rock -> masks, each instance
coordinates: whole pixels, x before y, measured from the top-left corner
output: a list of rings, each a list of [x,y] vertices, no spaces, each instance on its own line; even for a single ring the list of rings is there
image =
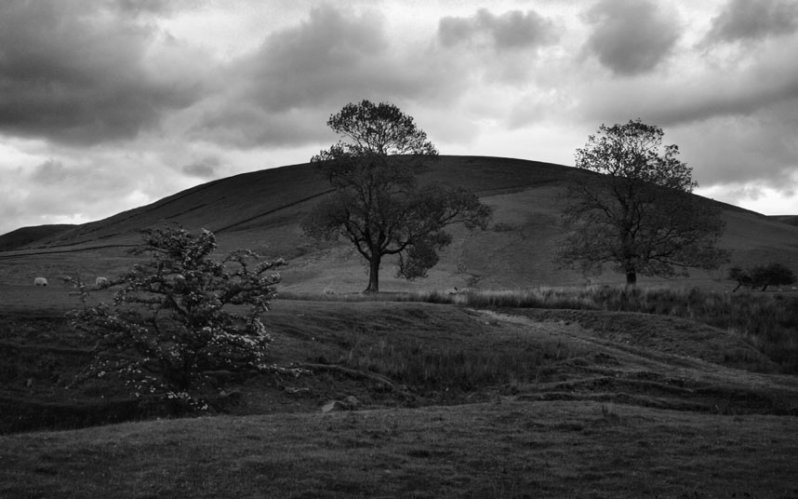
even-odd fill
[[[354,410],[358,409],[361,405],[361,402],[355,397],[351,395],[345,398],[343,402],[346,405],[349,410]]]
[[[282,387],[285,392],[291,395],[297,395],[308,394],[310,393],[310,389],[305,387],[300,388],[296,387],[293,387],[286,386]]]
[[[329,413],[329,412],[345,410],[346,408],[341,401],[331,401],[322,406],[321,411],[324,413]]]
[[[350,410],[356,410],[361,406],[361,402],[355,397],[350,395],[346,397],[343,401],[337,400],[330,401],[323,405],[321,409],[322,413],[327,413],[335,411]]]

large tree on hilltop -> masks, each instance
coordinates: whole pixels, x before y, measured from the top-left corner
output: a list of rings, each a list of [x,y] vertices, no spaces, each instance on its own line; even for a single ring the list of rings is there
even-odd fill
[[[312,160],[334,188],[332,195],[313,208],[301,225],[305,233],[316,238],[333,239],[346,238],[369,263],[369,282],[365,292],[379,292],[379,273],[382,260],[386,255],[399,255],[398,275],[410,279],[426,276],[427,271],[438,262],[438,251],[451,242],[451,236],[443,230],[447,226],[461,221],[470,229],[477,227],[485,228],[490,218],[490,209],[481,203],[475,194],[461,188],[449,188],[439,185],[419,186],[417,176],[425,167],[425,161],[436,156],[437,152],[422,130],[416,127],[413,118],[401,112],[396,106],[384,103],[375,104],[365,100],[357,104],[349,104],[328,119],[327,125],[342,138],[339,142],[315,156]]]
[[[645,124],[638,119],[624,125],[600,126],[597,136],[591,135],[585,147],[576,150],[576,168],[600,174],[595,176],[578,175],[570,188],[565,213],[566,221],[573,230],[560,247],[559,258],[566,265],[580,268],[584,271],[600,271],[606,263],[616,271],[625,274],[627,285],[635,285],[638,275],[663,276],[686,275],[688,267],[712,269],[728,259],[728,252],[716,247],[724,228],[718,209],[709,202],[691,194],[696,184],[692,178],[692,170],[676,158],[679,152],[676,145],[662,146],[662,128]]]

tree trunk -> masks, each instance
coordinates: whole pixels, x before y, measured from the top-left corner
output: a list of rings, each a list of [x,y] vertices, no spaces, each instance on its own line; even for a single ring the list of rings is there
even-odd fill
[[[375,293],[379,292],[379,273],[381,261],[381,256],[373,252],[371,258],[369,262],[369,281],[368,286],[364,292],[367,293]]]
[[[628,287],[632,287],[636,285],[637,280],[636,271],[632,270],[628,270],[626,273],[626,286]]]

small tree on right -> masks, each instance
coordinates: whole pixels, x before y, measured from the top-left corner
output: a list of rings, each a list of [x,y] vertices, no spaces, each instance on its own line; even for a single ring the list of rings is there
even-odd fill
[[[591,135],[585,147],[576,150],[576,168],[601,175],[576,175],[569,188],[564,214],[565,221],[572,231],[559,247],[558,258],[566,267],[579,268],[584,272],[600,272],[606,265],[625,275],[627,286],[636,285],[638,275],[668,277],[687,274],[688,267],[713,269],[728,260],[729,253],[716,246],[724,229],[719,210],[706,201],[691,194],[696,184],[692,178],[692,169],[677,159],[679,151],[676,145],[662,145],[663,132],[661,128],[643,123],[638,119],[623,125],[600,126],[597,135]]]
[[[769,263],[771,264],[757,266],[747,269],[743,269],[736,266],[729,269],[729,278],[737,282],[737,285],[732,292],[735,292],[741,287],[758,288],[762,291],[766,290],[768,286],[782,286],[794,284],[796,281],[796,277],[793,271],[784,265],[779,263]]]

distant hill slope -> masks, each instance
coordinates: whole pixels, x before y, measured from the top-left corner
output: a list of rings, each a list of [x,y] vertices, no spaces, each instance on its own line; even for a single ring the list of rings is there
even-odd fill
[[[140,229],[174,223],[190,229],[207,228],[217,233],[221,249],[250,248],[272,257],[281,256],[289,261],[283,273],[283,289],[291,291],[359,292],[366,284],[362,259],[348,244],[313,241],[302,234],[299,221],[330,188],[309,163],[242,174],[200,185],[139,208],[123,212],[106,219],[53,232],[12,251],[0,252],[0,283],[29,284],[33,275],[73,274],[104,275],[122,271],[131,261],[124,249],[140,242]],[[509,288],[543,285],[573,285],[622,282],[622,277],[611,274],[587,277],[570,270],[558,269],[553,260],[559,239],[565,234],[560,215],[567,183],[582,171],[560,165],[506,158],[460,156],[442,156],[433,161],[420,179],[470,188],[494,209],[494,220],[487,231],[468,232],[462,227],[452,227],[453,241],[427,279],[412,282],[396,279],[390,260],[386,262],[381,279],[385,291],[456,287]],[[727,229],[721,245],[734,251],[732,263],[746,265],[752,262],[779,261],[798,269],[798,228],[747,210],[722,203]],[[688,280],[666,281],[680,285],[726,285],[724,269],[713,272],[694,272]]]
[[[47,225],[24,227],[2,235],[0,235],[0,251],[7,251],[17,249],[44,239],[52,237],[60,233],[75,227],[75,225],[65,224],[52,224]]]
[[[295,215],[297,205],[304,205],[302,212],[315,199],[329,192],[330,186],[309,163],[246,173],[210,182],[178,193],[145,206],[120,213],[106,219],[81,225],[35,241],[30,247],[42,248],[118,240],[127,240],[143,228],[166,224],[179,224],[186,227],[203,227],[218,233],[235,231],[262,226],[271,226]],[[553,164],[502,158],[442,156],[431,162],[429,171],[422,176],[424,180],[462,186],[484,195],[500,191],[521,189],[564,180],[568,175],[571,168]]]
[[[771,216],[772,219],[794,226],[798,226],[798,215],[780,215],[776,216]]]

